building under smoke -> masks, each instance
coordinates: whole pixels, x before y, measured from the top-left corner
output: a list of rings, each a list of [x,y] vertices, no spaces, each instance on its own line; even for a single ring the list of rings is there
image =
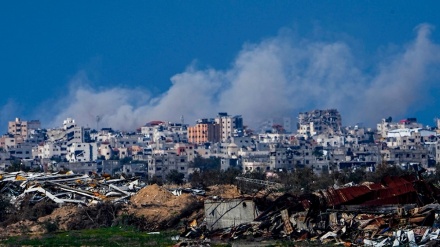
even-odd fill
[[[229,142],[231,137],[238,137],[243,136],[243,119],[241,115],[231,116],[229,115],[225,112],[220,112],[216,118],[215,117],[215,121],[219,126],[220,136],[220,140],[223,142]]]
[[[298,133],[303,135],[312,136],[321,134],[325,133],[326,134],[330,134],[334,135],[341,134],[342,125],[342,121],[340,113],[335,109],[329,109],[325,110],[315,110],[303,113],[299,113],[298,120]]]

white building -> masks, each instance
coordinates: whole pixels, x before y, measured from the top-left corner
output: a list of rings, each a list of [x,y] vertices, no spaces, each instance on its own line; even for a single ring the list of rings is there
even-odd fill
[[[49,159],[53,157],[65,157],[67,154],[67,145],[62,144],[58,143],[46,142],[46,143],[38,145],[32,149],[32,156],[35,158],[45,159]]]
[[[105,158],[103,159],[105,160],[110,160],[113,155],[113,151],[111,146],[110,143],[106,142],[104,142],[100,144],[99,149],[99,155]]]
[[[89,162],[96,161],[98,157],[98,151],[97,144],[95,143],[73,143],[67,150],[67,155],[66,157],[69,162]]]
[[[215,118],[216,123],[220,125],[220,136],[221,142],[228,142],[229,139],[234,136],[239,136],[243,134],[243,118],[239,115],[235,116],[231,116],[226,113],[222,112],[218,114],[217,118]]]
[[[337,135],[333,136],[333,135],[322,134],[320,135],[314,137],[314,138],[317,143],[318,144],[324,147],[341,147],[345,145],[345,138],[346,137]]]

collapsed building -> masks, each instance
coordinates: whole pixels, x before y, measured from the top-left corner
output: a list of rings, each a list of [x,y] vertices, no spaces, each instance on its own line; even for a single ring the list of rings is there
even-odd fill
[[[87,175],[69,173],[65,174],[49,174],[16,172],[3,174],[0,178],[0,193],[11,195],[17,203],[26,196],[33,201],[50,200],[58,204],[60,208],[71,205],[86,207],[104,202],[122,203],[128,207],[128,211],[146,218],[149,230],[162,230],[175,226],[179,221],[184,224],[189,222],[181,236],[196,241],[207,239],[223,241],[250,240],[266,240],[283,239],[289,241],[315,241],[321,243],[339,243],[374,246],[397,246],[410,243],[423,244],[437,240],[440,233],[440,189],[416,175],[410,175],[398,177],[386,177],[379,183],[348,184],[340,187],[333,187],[311,193],[297,195],[288,193],[278,194],[281,187],[273,183],[265,182],[266,190],[252,195],[244,195],[231,185],[207,193],[188,189],[181,189],[171,192],[156,185],[148,186],[135,179],[101,177],[95,174]],[[159,214],[162,218],[158,222]],[[195,206],[201,204],[205,207]]]
[[[295,241],[317,241],[323,243],[329,242],[361,245],[372,246],[399,246],[410,243],[422,244],[431,241],[436,241],[440,233],[440,205],[438,201],[440,194],[440,190],[436,187],[415,176],[406,176],[402,177],[385,177],[381,183],[366,183],[359,185],[349,185],[339,188],[330,188],[312,193],[299,195],[286,194],[276,197],[272,202],[255,198],[251,203],[248,198],[224,200],[216,202],[205,201],[205,226],[209,231],[203,234],[209,238],[226,241],[244,240],[283,239]],[[184,236],[198,237],[202,236],[199,228],[192,227]],[[250,220],[242,222],[241,215]],[[225,227],[228,222],[229,226]]]
[[[95,174],[91,176],[84,174],[75,174],[71,172],[64,174],[27,173],[21,172],[14,172],[10,173],[0,174],[0,193],[11,197],[13,202],[18,202],[28,195],[31,201],[36,202],[46,199],[50,200],[60,205],[71,203],[85,205],[92,205],[97,203],[106,201],[115,203],[120,202],[127,202],[132,195],[146,185],[137,178],[127,179],[123,177],[115,179],[110,179],[110,177],[102,177]]]

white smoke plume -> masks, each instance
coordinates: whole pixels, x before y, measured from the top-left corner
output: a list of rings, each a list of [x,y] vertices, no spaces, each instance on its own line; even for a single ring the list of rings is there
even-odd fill
[[[424,24],[415,28],[416,38],[407,44],[402,45],[399,51],[381,59],[382,63],[365,66],[371,68],[367,71],[360,66],[366,59],[357,56],[348,43],[341,41],[315,41],[299,39],[286,32],[257,44],[245,44],[228,70],[198,69],[194,66],[190,66],[182,73],[174,75],[171,79],[172,85],[163,95],[153,96],[148,92],[139,89],[115,88],[97,90],[88,87],[87,78],[82,74],[72,82],[69,95],[61,100],[63,106],[53,120],[52,125],[59,126],[65,118],[72,117],[80,124],[95,127],[96,117],[100,116],[100,126],[124,130],[133,130],[152,120],[179,121],[181,114],[185,117],[186,123],[193,124],[196,119],[214,117],[220,112],[243,115],[245,124],[256,128],[259,122],[268,118],[276,118],[286,116],[295,117],[298,112],[316,109],[337,108],[341,113],[345,124],[353,124],[357,122],[372,124],[387,116],[405,114],[411,106],[422,99],[434,85],[433,81],[439,77],[432,68],[440,62],[440,46],[430,41],[431,26]]]

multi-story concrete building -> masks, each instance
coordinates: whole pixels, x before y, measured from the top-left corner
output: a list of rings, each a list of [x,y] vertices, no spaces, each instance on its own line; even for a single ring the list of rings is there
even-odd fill
[[[184,143],[188,142],[188,138],[187,131],[188,125],[181,123],[177,123],[158,121],[152,121],[143,126],[140,128],[140,132],[146,141],[158,143],[163,141],[169,143],[178,143],[182,142]]]
[[[142,137],[137,135],[128,135],[126,136],[116,137],[111,139],[110,141],[111,145],[117,148],[119,148],[126,147],[124,148],[135,146],[133,145],[137,145],[142,142]]]
[[[72,172],[80,174],[85,174],[94,173],[98,172],[98,164],[95,162],[62,162],[55,165],[58,171],[59,170],[72,171]]]
[[[231,137],[236,136],[242,136],[243,134],[243,120],[242,116],[239,115],[235,116],[230,116],[226,113],[224,112],[220,112],[222,113],[219,113],[216,119],[215,118],[216,123],[220,125],[220,138],[221,142],[228,142]]]
[[[10,146],[7,151],[8,151],[12,158],[21,159],[32,159],[32,145],[28,143],[22,143],[12,146]]]
[[[303,113],[299,113],[298,120],[298,134],[305,136],[311,136],[318,135],[322,133],[326,133],[330,134],[337,135],[342,133],[341,128],[342,130],[342,121],[340,113],[335,109],[330,109],[326,110],[315,110],[308,112]]]
[[[265,133],[263,134],[259,134],[258,137],[258,141],[261,143],[289,143],[290,140],[292,136],[292,134],[287,134],[269,133]]]
[[[54,157],[60,158],[62,159],[66,157],[67,153],[67,145],[61,142],[57,143],[50,142],[46,142],[46,143],[39,144],[38,146],[33,147],[32,152],[32,156],[36,159],[50,159]]]
[[[65,135],[64,139],[67,141],[67,145],[74,143],[90,142],[90,140],[86,140],[85,135],[86,133],[85,128],[76,124],[74,119],[70,118],[67,118],[63,123],[64,137]]]
[[[20,136],[24,138],[25,139],[27,138],[30,130],[33,129],[37,129],[41,128],[41,124],[39,120],[23,121],[19,118],[17,118],[13,121],[8,122],[8,133],[15,136]]]
[[[96,161],[98,157],[98,151],[97,144],[95,143],[73,143],[72,145],[67,148],[67,155],[66,157],[69,162],[89,162]]]
[[[184,174],[186,179],[188,176],[188,165],[187,157],[179,155],[177,153],[169,151],[158,151],[148,156],[147,162],[148,166],[148,175],[151,177],[155,176],[160,178],[164,178],[171,170],[175,170],[179,172]]]
[[[315,140],[317,144],[326,147],[340,147],[345,145],[346,140],[345,136],[341,135],[337,135],[335,136],[327,134],[320,134],[322,135],[318,135],[314,136],[314,140]],[[357,143],[357,138],[355,138],[355,139]]]
[[[196,156],[195,147],[195,145],[190,143],[176,143],[174,147],[174,149],[179,156],[186,156],[188,162],[193,162]]]
[[[101,144],[100,142],[99,149],[98,147],[100,157],[103,157],[104,160],[108,160],[112,158],[114,153],[113,150],[113,149],[109,142],[102,142]]]
[[[195,126],[189,127],[188,128],[188,141],[191,143],[202,144],[208,142],[214,143],[220,141],[220,125],[213,120],[215,119],[199,119],[196,124]]]
[[[22,136],[18,135],[16,135],[6,134],[0,138],[0,146],[6,150],[10,150],[9,149],[25,142],[25,140]]]
[[[392,118],[391,117],[386,119],[382,119],[380,123],[377,124],[377,131],[380,136],[384,138],[386,138],[389,131],[400,129],[408,129],[423,128],[422,124],[418,123],[416,118],[409,118],[401,120],[398,122],[392,122]]]
[[[133,176],[139,176],[144,177],[148,176],[148,172],[147,165],[143,163],[135,163],[131,164],[124,164],[122,167],[122,172],[125,174]]]
[[[423,148],[424,149],[389,149],[381,150],[381,154],[382,154],[384,160],[389,163],[399,165],[403,167],[408,165],[415,164],[419,164],[426,168],[427,166],[428,168],[428,150]]]

